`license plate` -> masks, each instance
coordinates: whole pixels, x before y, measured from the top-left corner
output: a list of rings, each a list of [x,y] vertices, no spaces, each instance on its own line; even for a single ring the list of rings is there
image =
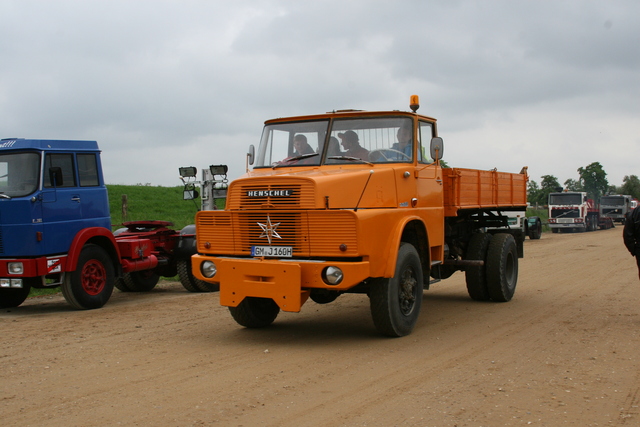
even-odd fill
[[[279,257],[288,258],[292,257],[292,246],[251,246],[251,255],[255,257]]]

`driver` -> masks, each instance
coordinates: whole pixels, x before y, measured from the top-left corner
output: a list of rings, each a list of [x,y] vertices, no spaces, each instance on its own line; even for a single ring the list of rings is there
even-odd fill
[[[397,136],[398,142],[393,144],[392,149],[400,152],[406,155],[410,160],[412,157],[413,146],[412,141],[412,129],[410,125],[403,125],[398,129]],[[402,157],[397,160],[407,160],[402,156],[397,157]]]
[[[294,138],[293,143],[295,151],[293,156],[297,156],[307,154],[316,153],[313,149],[309,144],[305,135],[297,134]]]

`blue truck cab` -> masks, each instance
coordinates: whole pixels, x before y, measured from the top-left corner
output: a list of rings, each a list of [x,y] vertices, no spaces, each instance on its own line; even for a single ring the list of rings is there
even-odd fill
[[[74,271],[83,248],[94,239],[95,246],[102,242],[103,259],[107,263],[93,273],[96,277],[84,279],[86,292],[74,296],[73,285],[63,292],[67,299],[71,298],[80,308],[90,308],[105,303],[114,287],[99,283],[99,275],[116,274],[112,259],[117,251],[111,229],[107,189],[104,182],[98,145],[96,141],[51,140],[12,138],[0,140],[0,307],[15,307],[24,301],[31,287],[42,287],[63,285],[66,273]]]

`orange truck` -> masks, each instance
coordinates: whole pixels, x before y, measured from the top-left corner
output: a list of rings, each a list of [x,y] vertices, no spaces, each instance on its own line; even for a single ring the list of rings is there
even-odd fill
[[[526,210],[527,168],[517,173],[442,167],[443,141],[438,135],[436,119],[418,114],[419,99],[413,94],[409,111],[378,111],[340,110],[323,114],[275,119],[266,121],[258,149],[251,146],[246,160],[254,168],[229,185],[226,209],[222,211],[199,211],[196,216],[197,254],[192,257],[192,270],[197,279],[220,285],[220,302],[240,325],[251,328],[265,327],[273,323],[280,311],[298,312],[309,298],[319,304],[330,303],[343,293],[368,294],[373,322],[380,334],[396,337],[410,334],[418,319],[425,289],[457,271],[464,271],[469,295],[474,300],[505,302],[513,297],[518,277],[518,259],[523,257],[523,229],[509,229],[506,212]]]

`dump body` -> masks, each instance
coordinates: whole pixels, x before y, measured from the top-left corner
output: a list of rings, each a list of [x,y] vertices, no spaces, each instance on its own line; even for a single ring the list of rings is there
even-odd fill
[[[379,112],[348,111],[267,121],[253,170],[229,185],[226,210],[201,212],[196,215],[197,254],[192,258],[194,275],[202,280],[220,284],[220,303],[230,307],[238,323],[255,327],[251,319],[256,309],[263,316],[262,309],[252,308],[255,301],[274,301],[278,310],[297,312],[309,297],[320,303],[328,302],[344,292],[372,293],[383,280],[393,278],[406,262],[398,257],[399,248],[412,259],[419,258],[418,288],[428,288],[434,271],[451,261],[462,262],[464,249],[472,233],[481,230],[477,215],[496,210],[522,210],[526,208],[526,175],[491,171],[442,168],[438,160],[442,152],[442,140],[438,138],[435,119],[413,113],[395,111]],[[408,132],[410,142],[402,145],[403,132]],[[332,147],[341,138],[340,148]],[[522,254],[522,238],[517,246]]]

